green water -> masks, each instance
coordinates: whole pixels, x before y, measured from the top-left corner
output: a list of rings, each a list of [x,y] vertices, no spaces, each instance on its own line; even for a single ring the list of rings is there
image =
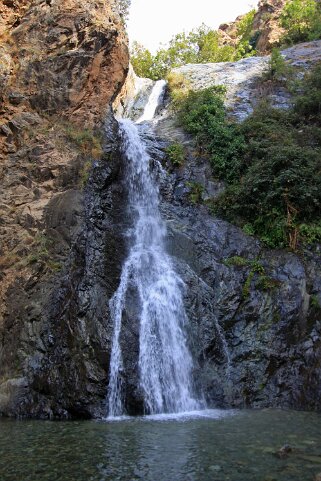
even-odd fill
[[[52,422],[0,420],[0,481],[139,481],[306,481],[314,481],[316,475],[321,472],[321,414],[271,410],[258,411],[242,411],[223,418],[205,418],[170,420],[151,420],[141,418],[112,422]],[[287,443],[294,449],[286,459],[278,459],[273,453]]]

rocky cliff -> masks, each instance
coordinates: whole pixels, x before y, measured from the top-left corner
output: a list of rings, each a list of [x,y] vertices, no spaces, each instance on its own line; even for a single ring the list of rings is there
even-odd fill
[[[280,15],[287,0],[260,0],[258,4],[256,12],[254,16],[252,27],[252,35],[255,40],[255,48],[259,54],[265,54],[271,51],[272,48],[278,45],[279,41],[284,33],[284,31],[280,25],[279,21]],[[219,28],[219,33],[223,43],[233,45],[236,43],[238,34],[238,24],[245,16],[240,16],[233,22],[222,24]]]
[[[187,79],[193,89],[197,90],[215,85],[224,85],[227,87],[226,106],[232,116],[238,120],[242,120],[252,112],[256,104],[266,97],[269,97],[273,106],[280,108],[285,108],[291,103],[291,97],[287,88],[280,82],[262,82],[262,77],[268,68],[270,56],[256,56],[243,59],[237,62],[200,64],[189,64],[172,70]],[[321,40],[315,40],[317,41],[298,44],[281,52],[286,64],[293,69],[294,74],[299,78],[314,65],[321,61]]]
[[[120,95],[128,69],[128,53],[123,24],[112,2],[78,2],[53,0],[44,2],[3,2],[1,46],[1,165],[0,222],[2,242],[0,253],[1,276],[0,361],[0,412],[5,415],[50,418],[98,417],[106,415],[106,393],[113,328],[108,301],[116,290],[127,247],[126,233],[131,222],[126,206],[126,168],[119,150],[118,128],[110,109],[111,102],[122,113],[139,115],[152,83],[143,81],[136,90],[134,79],[129,77]],[[168,227],[167,247],[186,286],[185,304],[189,317],[190,347],[195,359],[195,377],[199,388],[205,392],[210,406],[273,406],[320,409],[321,356],[320,327],[321,279],[319,250],[299,256],[290,252],[269,250],[237,228],[210,215],[205,205],[196,205],[191,196],[192,184],[201,184],[203,200],[216,195],[225,187],[213,179],[208,161],[198,155],[192,140],[182,132],[166,109],[156,128],[142,128],[154,171],[160,182],[161,210]],[[231,113],[241,119],[250,112],[256,98],[262,94],[259,79],[269,59],[261,58],[226,64],[189,66],[181,69],[197,87],[218,83],[227,84]],[[126,388],[126,407],[131,414],[141,412],[142,406],[137,379],[139,325],[135,309],[135,293],[129,293],[120,342],[125,353],[123,378]],[[288,61],[302,71],[320,58],[320,41],[283,52]],[[166,155],[166,147],[178,139],[186,148],[186,161],[179,169],[171,164]],[[285,107],[290,99],[283,91],[276,90],[275,104]]]
[[[308,250],[298,255],[293,252],[267,249],[259,242],[228,223],[213,217],[206,206],[206,200],[218,195],[225,186],[213,178],[208,160],[200,155],[191,138],[180,129],[171,110],[165,109],[152,134],[147,127],[144,136],[151,158],[161,163],[165,170],[158,172],[162,194],[161,211],[167,223],[168,233],[167,245],[186,288],[185,305],[188,312],[190,348],[194,355],[196,384],[206,395],[209,405],[225,407],[280,407],[320,410],[321,366],[321,287],[320,248]],[[287,108],[291,102],[290,93],[277,82],[269,86],[268,92],[262,90],[262,75],[268,67],[268,57],[256,57],[233,63],[190,65],[178,68],[176,72],[186,78],[195,90],[217,84],[224,84],[227,88],[227,104],[230,115],[242,121],[252,110],[256,102],[268,94],[276,107]],[[122,346],[131,346],[126,355],[124,377],[126,384],[127,405],[131,412],[136,412],[141,402],[134,373],[137,360],[137,324],[133,310],[128,308]],[[282,52],[286,62],[301,76],[321,59],[321,41],[297,45]],[[185,158],[179,167],[172,164],[166,154],[166,147],[176,141],[184,145]],[[193,188],[199,186],[196,203]],[[134,103],[133,116],[137,109]]]
[[[198,184],[203,200],[216,196],[224,187],[212,178],[208,161],[197,156],[192,140],[177,127],[172,117],[165,113],[156,130],[164,141],[184,143],[187,158],[179,169],[172,168],[170,187],[163,185],[163,212],[167,219],[170,231],[169,245],[177,261],[179,271],[187,286],[187,304],[193,341],[192,348],[198,363],[198,379],[214,404],[223,406],[286,407],[320,410],[321,366],[321,293],[320,246],[298,254],[277,250],[268,250],[238,229],[209,215],[205,205],[191,206],[191,186]],[[219,64],[189,65],[176,69],[176,73],[185,77],[195,90],[219,84],[227,86],[227,105],[230,115],[241,121],[250,113],[257,102],[268,96],[276,108],[287,108],[291,103],[291,95],[278,81],[269,85],[267,90],[262,89],[262,76],[268,65],[268,57],[254,57],[234,63]],[[299,77],[321,60],[321,41],[297,45],[281,53],[292,70]]]
[[[106,172],[105,181],[112,166],[119,162],[117,133],[110,107],[124,83],[128,69],[128,49],[123,20],[118,13],[117,3],[112,1],[34,1],[4,1],[0,3],[0,176],[1,180],[0,201],[0,222],[1,236],[0,261],[0,411],[8,415],[29,414],[51,416],[51,411],[38,400],[47,389],[34,374],[42,356],[46,355],[45,365],[49,366],[49,353],[41,338],[45,330],[58,329],[61,343],[68,343],[68,333],[72,338],[72,342],[79,343],[79,339],[71,334],[72,326],[58,317],[51,318],[49,311],[71,248],[88,219],[86,192],[85,187],[92,165]],[[61,370],[68,369],[62,356],[57,362],[57,371],[49,373],[57,380],[56,395],[67,397]],[[71,367],[70,376],[78,376],[83,368],[80,361],[75,375]],[[41,381],[49,387],[51,380],[49,375]],[[51,333],[47,342],[52,343],[53,338]],[[98,181],[103,184],[103,177]]]

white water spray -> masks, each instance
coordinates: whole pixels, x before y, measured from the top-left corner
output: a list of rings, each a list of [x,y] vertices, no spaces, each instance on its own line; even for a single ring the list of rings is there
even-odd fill
[[[139,370],[140,386],[143,392],[145,409],[149,414],[172,413],[196,410],[200,408],[199,402],[193,398],[192,375],[193,361],[187,346],[185,331],[187,319],[183,303],[183,282],[174,270],[171,259],[166,252],[164,244],[166,229],[160,215],[158,189],[150,171],[150,160],[139,134],[138,127],[129,120],[121,120],[120,124],[124,153],[128,162],[129,207],[134,217],[134,227],[131,232],[132,243],[128,257],[122,268],[120,285],[110,302],[110,307],[114,325],[110,370],[108,405],[110,418],[124,414],[122,395],[122,374],[123,366],[120,337],[126,294],[129,287],[137,291],[140,303],[139,362]],[[159,98],[165,87],[156,84],[154,90],[158,91],[158,96],[153,90],[150,100],[140,121],[156,111]]]
[[[153,119],[157,108],[163,95],[165,88],[166,84],[166,80],[160,80],[155,83],[155,84],[152,90],[151,94],[145,107],[144,111],[142,115],[137,121],[138,124],[144,121],[149,121]]]

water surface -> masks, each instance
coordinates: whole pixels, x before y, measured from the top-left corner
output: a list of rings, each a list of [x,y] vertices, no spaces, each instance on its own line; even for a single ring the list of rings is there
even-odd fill
[[[214,412],[211,417],[193,416],[182,416],[177,419],[170,416],[154,416],[150,418],[134,418],[111,422],[97,421],[53,422],[0,420],[0,481],[7,481],[201,481],[314,481],[315,475],[321,472],[321,414],[273,410],[262,411]],[[274,453],[287,443],[294,449],[286,459],[278,459]]]

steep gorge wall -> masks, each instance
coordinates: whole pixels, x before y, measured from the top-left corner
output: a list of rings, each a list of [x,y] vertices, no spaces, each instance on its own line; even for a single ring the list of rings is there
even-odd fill
[[[84,239],[92,199],[88,198],[85,187],[91,166],[95,164],[97,189],[103,189],[107,192],[108,179],[114,177],[119,168],[118,135],[111,111],[111,105],[126,79],[129,58],[126,32],[115,1],[36,0],[32,1],[4,0],[0,4],[0,224],[1,236],[0,259],[0,412],[11,415],[68,416],[68,412],[55,412],[49,397],[67,398],[66,387],[72,392],[74,384],[84,375],[84,359],[78,360],[77,373],[72,370],[73,358],[67,366],[65,357],[49,352],[56,338],[61,354],[67,342],[69,355],[82,358],[80,338],[66,319],[50,313],[57,299],[61,282],[72,284],[70,271],[66,266],[75,241],[78,251],[75,270],[83,268],[84,260],[79,253],[84,246],[78,238]],[[66,310],[67,298],[57,308]],[[50,356],[57,369],[51,368]],[[69,301],[73,295],[68,291]]]
[[[106,412],[106,390],[113,328],[107,303],[118,286],[121,267],[126,253],[126,232],[130,223],[126,206],[126,188],[119,148],[118,129],[110,110],[111,103],[122,110],[136,88],[129,77],[119,98],[128,70],[128,51],[123,26],[112,4],[104,2],[8,2],[5,6],[6,29],[1,38],[2,59],[0,69],[2,77],[0,138],[2,143],[0,209],[1,246],[0,375],[0,412],[6,415],[59,418],[103,416]],[[212,178],[208,160],[197,157],[193,143],[174,123],[173,118],[165,116],[157,128],[157,140],[146,131],[146,140],[151,156],[161,162],[168,172],[160,174],[163,216],[168,226],[168,248],[186,285],[186,307],[189,315],[191,348],[195,356],[198,381],[212,403],[221,406],[279,406],[320,409],[320,309],[312,301],[320,296],[320,256],[308,252],[303,260],[292,253],[269,251],[239,229],[211,216],[204,205],[196,206],[190,199],[190,183],[203,184],[205,197],[215,196],[223,188]],[[254,58],[231,64],[187,66],[181,69],[197,87],[227,81],[232,110],[241,119],[251,111],[258,79],[268,63],[266,58]],[[129,294],[121,340],[128,371],[123,373],[126,386],[126,406],[130,413],[138,412],[141,401],[137,378],[139,324],[135,310],[134,292]],[[304,69],[320,59],[320,42],[290,48],[285,54],[288,61]],[[169,142],[184,141],[188,156],[182,168],[174,168],[163,153]],[[258,275],[250,270],[253,261],[261,263],[267,276],[275,281],[275,289],[260,289]],[[145,82],[135,105],[135,119],[152,84]],[[227,263],[236,256],[244,258],[242,266]]]
[[[265,54],[270,52],[273,47],[277,46],[284,32],[284,31],[280,24],[279,19],[287,0],[260,0],[253,20],[252,33],[255,38],[255,48],[259,54]],[[224,44],[235,44],[237,40],[237,34],[238,24],[244,16],[242,15],[237,18],[234,22],[224,23],[219,28],[219,32],[221,40]]]

